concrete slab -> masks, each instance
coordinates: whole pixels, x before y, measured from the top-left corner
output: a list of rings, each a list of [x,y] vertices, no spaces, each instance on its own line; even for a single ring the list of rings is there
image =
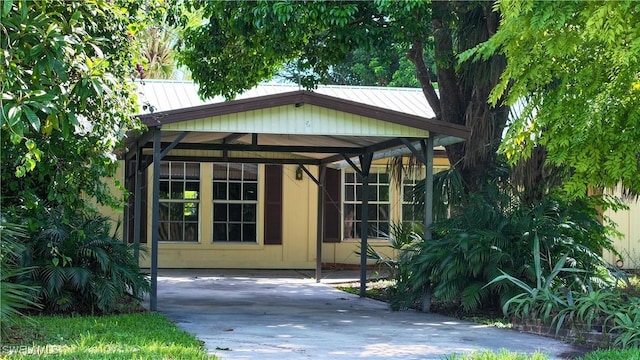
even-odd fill
[[[174,321],[182,328],[201,339],[210,353],[224,359],[399,359],[443,359],[449,354],[477,351],[506,349],[523,353],[544,352],[552,359],[569,359],[581,354],[581,349],[557,340],[463,321],[438,315],[411,311],[391,312],[385,303],[342,292],[325,283],[318,284],[312,279],[313,271],[215,270],[161,270],[158,279],[158,310]],[[344,282],[358,279],[357,272],[333,272],[324,272],[323,282]]]

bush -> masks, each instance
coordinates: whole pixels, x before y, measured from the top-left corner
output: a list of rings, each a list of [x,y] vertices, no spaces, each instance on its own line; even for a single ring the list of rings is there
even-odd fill
[[[0,338],[4,338],[4,336],[9,327],[16,323],[17,319],[22,316],[22,311],[39,306],[33,300],[31,293],[38,289],[34,286],[27,286],[14,281],[16,277],[28,274],[33,269],[27,268],[22,268],[17,265],[17,260],[23,248],[19,242],[27,238],[27,234],[25,230],[17,224],[2,222],[0,225],[0,316],[2,320],[0,323]]]
[[[411,268],[410,286],[414,297],[421,297],[425,288],[429,288],[434,298],[446,301],[459,301],[464,310],[470,311],[483,307],[496,307],[504,304],[513,297],[521,293],[521,289],[510,281],[497,281],[485,286],[494,279],[505,274],[529,284],[534,288],[538,277],[546,277],[561,260],[564,267],[581,271],[563,271],[554,275],[553,282],[549,284],[550,289],[561,289],[583,292],[590,286],[601,287],[608,285],[609,272],[602,271],[606,264],[599,255],[602,248],[613,249],[607,235],[607,228],[598,221],[595,205],[588,200],[564,202],[549,195],[537,203],[528,205],[506,191],[495,186],[487,186],[482,192],[470,195],[468,203],[449,219],[439,220],[432,225],[434,240],[417,242],[407,259]],[[541,274],[537,274],[534,264],[534,238],[539,242],[538,254]]]
[[[43,225],[25,244],[20,266],[33,267],[32,271],[16,278],[24,285],[40,287],[35,296],[43,306],[43,312],[52,313],[107,314],[118,310],[118,307],[141,299],[142,295],[149,290],[149,281],[146,275],[142,273],[133,254],[133,245],[124,243],[110,233],[110,221],[107,217],[91,212],[86,213],[79,211],[71,212],[58,209],[49,213]]]

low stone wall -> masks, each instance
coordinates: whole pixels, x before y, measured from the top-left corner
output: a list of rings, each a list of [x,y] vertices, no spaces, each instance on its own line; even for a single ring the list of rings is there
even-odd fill
[[[540,319],[528,320],[514,318],[510,320],[515,330],[554,338],[580,345],[586,346],[593,349],[600,348],[609,348],[613,343],[614,335],[603,331],[604,326],[600,325],[592,325],[590,330],[586,324],[571,324],[567,326],[562,326],[556,335],[556,325],[552,326],[541,321]]]

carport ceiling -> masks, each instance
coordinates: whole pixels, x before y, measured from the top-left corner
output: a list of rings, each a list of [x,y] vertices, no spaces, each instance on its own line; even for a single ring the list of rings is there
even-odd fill
[[[416,143],[422,139],[433,137],[435,146],[464,141],[469,135],[468,128],[410,114],[303,90],[289,92],[140,115],[141,120],[150,128],[161,127],[162,148],[173,147],[163,158],[167,160],[188,159],[210,161],[267,162],[314,164],[330,164],[365,153],[381,153],[396,149],[406,149],[407,142]],[[143,134],[138,140],[144,155],[150,155],[152,151],[151,137]]]

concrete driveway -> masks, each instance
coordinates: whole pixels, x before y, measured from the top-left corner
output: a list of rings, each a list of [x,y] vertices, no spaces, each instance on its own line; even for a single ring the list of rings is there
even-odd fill
[[[391,312],[385,303],[352,295],[335,289],[326,283],[318,284],[312,279],[313,271],[161,270],[158,279],[158,311],[174,321],[182,328],[203,340],[208,351],[223,359],[444,359],[447,355],[474,351],[507,349],[524,353],[544,352],[552,359],[569,359],[581,354],[581,349],[557,340],[481,325],[443,316],[412,311]],[[358,274],[354,272],[327,272],[324,282],[344,282],[358,279]]]

